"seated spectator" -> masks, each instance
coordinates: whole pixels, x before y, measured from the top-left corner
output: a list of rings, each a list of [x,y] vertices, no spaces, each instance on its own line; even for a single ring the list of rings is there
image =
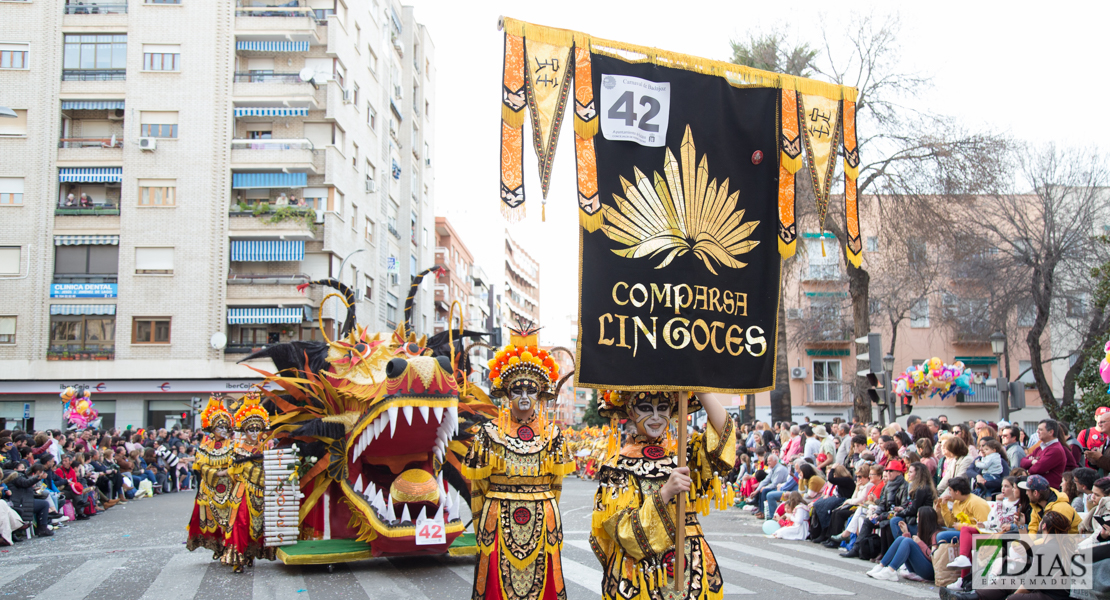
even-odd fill
[[[881,483],[880,470],[872,468],[869,464],[864,463],[857,466],[855,476],[855,489],[851,497],[846,500],[836,509],[831,512],[828,529],[823,533],[829,538],[823,545],[829,548],[837,548],[844,542],[848,541],[853,532],[847,531],[847,525],[860,506],[864,506],[871,495],[872,490],[875,485]]]
[[[1056,512],[1066,518],[1069,523],[1067,533],[1078,533],[1078,529],[1081,519],[1071,506],[1068,497],[1060,491],[1052,489],[1046,477],[1038,475],[1030,475],[1024,482],[1019,483],[1019,487],[1027,491],[1031,507],[1031,514],[1029,524],[1029,531],[1039,531],[1039,525],[1046,512]]]
[[[973,462],[974,458],[968,455],[968,447],[963,438],[957,435],[949,436],[943,443],[942,450],[945,457],[941,481],[937,485],[938,492],[942,494],[946,491],[951,479],[964,476],[968,468]]]
[[[980,443],[980,457],[974,460],[975,479],[974,492],[982,498],[992,497],[995,490],[1000,487],[1002,478],[1007,474],[1008,466],[1004,464],[1005,450],[999,442],[993,439],[986,439]]]
[[[899,521],[899,535],[890,546],[878,564],[867,575],[876,579],[891,581],[899,581],[898,570],[904,565],[908,570],[907,579],[918,581],[931,581],[935,577],[931,560],[932,552],[936,545],[939,528],[937,514],[931,506],[922,506],[917,514],[917,533],[912,533],[906,521]]]
[[[1074,482],[1074,495],[1065,491],[1069,495],[1073,508],[1080,513],[1086,513],[1093,509],[1098,500],[1094,495],[1094,485],[1098,477],[1098,473],[1093,469],[1084,467],[1080,467],[1071,472]]]
[[[1050,488],[1058,489],[1062,481],[1062,477],[1067,465],[1070,452],[1063,447],[1058,438],[1061,428],[1055,420],[1045,419],[1038,424],[1037,432],[1040,445],[1021,460],[1020,466],[1025,469],[1032,475],[1040,475],[1047,481]]]
[[[784,504],[785,508],[785,515],[779,519],[780,528],[774,532],[771,536],[779,539],[799,541],[807,538],[809,533],[809,525],[810,507],[799,491],[792,491],[788,496]]]
[[[1110,477],[1104,477],[1097,480],[1092,486],[1092,492],[1090,495],[1090,511],[1084,515],[1079,527],[1079,533],[1084,534],[1101,533],[1100,528],[1094,520],[1094,517],[1105,517],[1110,516],[1110,484]]]
[[[818,524],[817,530],[810,533],[811,540],[815,543],[824,543],[830,538],[829,528],[831,524],[832,512],[841,506],[853,496],[857,487],[855,481],[845,466],[841,464],[836,464],[831,471],[826,486],[826,490],[831,489],[831,493],[823,493],[821,498],[812,503],[811,514],[816,517]]]

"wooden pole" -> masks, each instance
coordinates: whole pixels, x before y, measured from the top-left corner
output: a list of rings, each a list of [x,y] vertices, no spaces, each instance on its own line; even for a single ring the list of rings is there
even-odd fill
[[[685,534],[685,509],[687,493],[678,493],[675,522],[676,526],[675,549],[675,579],[674,587],[676,591],[685,590],[684,572],[685,568],[685,554],[684,550]],[[678,446],[677,451],[678,467],[687,467],[687,417],[689,392],[677,392],[678,408]]]

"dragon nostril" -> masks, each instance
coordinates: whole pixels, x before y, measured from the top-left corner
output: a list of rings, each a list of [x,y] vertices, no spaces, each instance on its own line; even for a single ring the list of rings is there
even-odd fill
[[[453,370],[451,365],[450,358],[446,356],[438,356],[437,360],[441,369],[450,374]]]
[[[386,367],[386,373],[387,377],[392,378],[398,377],[406,370],[408,363],[406,359],[397,357],[390,360]]]

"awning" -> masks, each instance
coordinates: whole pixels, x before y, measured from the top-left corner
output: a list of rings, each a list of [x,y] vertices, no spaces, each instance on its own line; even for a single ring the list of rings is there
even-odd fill
[[[302,188],[307,186],[307,173],[254,172],[247,172],[245,173],[233,173],[233,189],[283,188]]]
[[[53,237],[55,246],[68,245],[119,245],[119,235],[57,235]]]
[[[234,117],[248,117],[252,116],[261,117],[285,117],[308,116],[308,108],[282,108],[260,107],[236,107],[234,110]]]
[[[110,304],[51,304],[50,309],[50,315],[116,315],[116,305]]]
[[[304,260],[305,241],[261,240],[257,241],[239,240],[232,240],[231,245],[231,261],[242,262],[260,262],[273,261],[277,262],[298,261]]]
[[[998,359],[993,356],[967,356],[963,357],[957,356],[954,360],[962,362],[967,366],[977,366],[994,365],[998,363]]]
[[[804,294],[808,297],[825,297],[846,298],[850,295],[846,292],[807,292]]]
[[[102,167],[100,168],[59,168],[59,182],[95,183],[122,182],[122,167]]]
[[[228,324],[244,324],[301,323],[303,319],[303,307],[295,307],[291,308],[228,308]]]
[[[825,357],[832,357],[849,356],[850,354],[849,350],[845,349],[806,349],[806,356]]]
[[[86,100],[84,101],[62,101],[61,106],[61,110],[100,110],[125,109],[125,100]]]
[[[307,52],[309,49],[309,42],[305,41],[238,41],[236,45],[237,50],[272,52]]]

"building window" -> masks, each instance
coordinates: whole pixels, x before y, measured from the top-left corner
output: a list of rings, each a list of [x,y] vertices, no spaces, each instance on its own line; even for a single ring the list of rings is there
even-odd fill
[[[372,47],[368,45],[369,52],[367,61],[369,70],[375,77],[377,76],[378,58]]]
[[[374,281],[373,277],[366,276],[365,291],[365,300],[370,301],[373,299]]]
[[[842,399],[841,360],[813,360],[813,402],[840,402]]]
[[[365,240],[369,243],[374,245],[374,223],[369,217],[365,221]]]
[[[145,4],[173,4],[178,5],[182,3],[182,0],[145,0]]]
[[[0,206],[11,205],[23,205],[24,178],[10,178],[0,177]]]
[[[415,255],[410,255],[410,276],[416,275],[418,271],[418,263],[417,259]]]
[[[53,315],[51,319],[51,338],[49,350],[51,354],[76,353],[90,353],[105,354],[114,353],[115,327],[115,316],[92,315],[88,316],[73,316]]]
[[[174,268],[174,247],[137,247],[135,250],[135,270],[136,274],[173,274]]]
[[[1069,318],[1084,318],[1088,316],[1087,301],[1087,293],[1071,295],[1066,297],[1066,316]]]
[[[368,102],[368,112],[367,123],[370,129],[376,132],[377,119],[377,115],[375,109]]]
[[[0,275],[17,275],[20,273],[21,258],[21,247],[17,246],[12,246],[4,247],[0,246]]]
[[[910,318],[910,324],[911,328],[929,328],[929,302],[927,298],[922,298],[911,307]]]
[[[387,292],[386,305],[386,323],[389,328],[392,329],[396,328],[397,324],[397,315],[398,297],[391,293]]]
[[[359,102],[360,96],[360,88],[357,83],[352,83],[352,102],[354,106],[356,113]]]
[[[118,273],[118,245],[103,244],[105,245],[67,245],[55,246],[55,254],[54,275],[55,279],[72,277],[84,280],[90,277],[109,277],[114,279]]]
[[[423,228],[423,247],[428,249],[429,245],[429,231],[427,228]]]
[[[865,240],[866,246],[865,250],[868,252],[878,252],[878,238],[875,236],[867,236]]]
[[[1024,383],[1028,386],[1035,385],[1035,380],[1031,365],[1031,361],[1025,360],[1019,360],[1018,371],[1019,376],[1018,380]]]
[[[64,39],[63,80],[124,80],[126,73],[127,34],[65,34]]]
[[[141,137],[174,138],[178,137],[178,111],[141,111],[140,115],[141,133]]]
[[[25,137],[27,134],[27,115],[28,111],[24,109],[14,109],[16,116],[14,119],[9,117],[5,118],[0,118],[0,137]]]
[[[139,179],[139,206],[146,207],[168,207],[176,205],[176,180],[145,180]]]
[[[239,343],[243,345],[254,346],[262,346],[271,343],[267,326],[241,326],[240,329]]]
[[[180,71],[180,45],[165,45],[143,44],[144,62],[143,69],[147,71]]]
[[[16,344],[16,330],[17,316],[0,316],[0,344]]]
[[[6,44],[0,43],[0,69],[28,69],[28,50],[29,46],[26,44]]]
[[[133,322],[132,344],[169,344],[170,340],[171,322],[170,318],[160,318],[134,317]]]
[[[806,240],[808,265],[807,280],[834,280],[840,278],[840,266],[838,250],[839,246],[837,240],[831,237],[814,239],[810,238]]]

